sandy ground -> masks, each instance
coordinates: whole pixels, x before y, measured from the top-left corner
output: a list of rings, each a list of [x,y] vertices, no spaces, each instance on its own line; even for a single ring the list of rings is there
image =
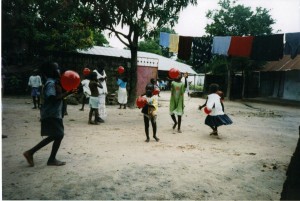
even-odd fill
[[[139,109],[118,110],[118,106],[107,106],[108,116],[105,123],[98,125],[87,125],[88,107],[83,112],[78,110],[80,106],[68,105],[68,111],[69,115],[64,118],[65,130],[65,136],[58,154],[57,158],[67,162],[66,166],[56,167],[45,166],[51,150],[51,145],[45,147],[34,155],[35,167],[29,167],[21,153],[30,148],[41,140],[40,132],[39,111],[31,109],[30,97],[26,98],[3,98],[3,109],[2,132],[9,137],[2,140],[2,198],[7,200],[12,199],[25,199],[36,200],[41,199],[66,200],[70,199],[91,200],[133,199],[138,200],[177,199],[218,200],[278,200],[286,177],[285,173],[298,139],[298,130],[300,115],[300,108],[265,104],[225,101],[225,111],[234,121],[234,125],[219,127],[220,138],[209,136],[210,130],[204,123],[205,115],[202,111],[197,110],[199,104],[204,103],[204,99],[186,97],[182,128],[183,133],[172,134],[172,122],[168,112],[170,92],[162,92],[160,99],[160,105],[158,115],[158,136],[161,140],[157,143],[152,137],[149,143],[144,142],[145,138],[142,114]]]

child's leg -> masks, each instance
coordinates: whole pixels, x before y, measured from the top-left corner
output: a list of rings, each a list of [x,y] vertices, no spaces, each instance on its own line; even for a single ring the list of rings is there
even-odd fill
[[[83,111],[84,109],[84,107],[86,99],[85,95],[83,93],[82,100],[82,106],[80,110]]]
[[[152,118],[151,117],[151,122],[153,130],[153,138],[157,141],[159,141],[159,138],[156,137],[157,127],[156,120],[154,118],[156,117]]]
[[[147,140],[146,138],[146,142],[149,142],[150,141],[149,134],[149,121],[148,117],[144,115],[144,123],[146,136]]]
[[[40,96],[37,96],[37,100],[38,108],[40,108]]]
[[[126,105],[125,103],[123,109],[126,109]]]
[[[95,115],[94,119],[95,117],[94,122],[96,124],[98,124],[98,121],[97,121],[99,117],[99,113],[98,108],[95,108],[94,110],[93,108]]]
[[[174,123],[173,128],[174,129],[175,129],[177,125],[177,121],[175,115],[173,114],[172,113],[171,117]]]
[[[94,109],[90,108],[89,115],[89,119],[88,123],[91,124],[92,124],[92,120],[93,110]]]
[[[34,165],[33,157],[34,153],[41,149],[42,148],[47,145],[51,142],[55,140],[53,137],[50,136],[46,138],[41,141],[35,146],[29,150],[24,152],[23,154],[29,164],[29,165],[33,167]]]
[[[34,106],[32,109],[36,109],[37,108],[36,105],[36,97],[34,96],[32,96],[32,98]]]
[[[64,165],[67,163],[59,161],[56,159],[56,155],[60,146],[61,142],[63,138],[63,136],[60,137],[56,137],[53,143],[53,144],[50,156],[48,160],[47,165],[54,166],[59,166]]]
[[[178,132],[181,132],[181,115],[178,115]]]

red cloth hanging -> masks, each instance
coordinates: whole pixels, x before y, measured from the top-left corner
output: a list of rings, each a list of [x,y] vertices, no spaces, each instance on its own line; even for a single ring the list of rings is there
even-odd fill
[[[229,56],[244,57],[250,57],[252,48],[253,41],[254,37],[252,36],[243,36],[245,37],[239,36],[232,36],[231,39],[230,45],[228,50],[228,54]]]

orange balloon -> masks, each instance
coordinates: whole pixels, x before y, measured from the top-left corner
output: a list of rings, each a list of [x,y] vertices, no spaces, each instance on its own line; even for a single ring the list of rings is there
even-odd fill
[[[138,108],[143,108],[147,103],[147,99],[144,97],[141,96],[136,99],[136,104]]]
[[[171,68],[169,71],[169,73],[168,73],[170,78],[175,79],[179,76],[180,72],[179,70],[175,68]]]
[[[123,66],[119,66],[118,69],[118,73],[120,74],[124,73],[125,70]]]
[[[61,84],[63,88],[67,91],[70,91],[77,88],[79,86],[80,82],[80,77],[78,73],[74,71],[70,70],[69,70],[67,71],[66,71],[62,74],[61,79]]]

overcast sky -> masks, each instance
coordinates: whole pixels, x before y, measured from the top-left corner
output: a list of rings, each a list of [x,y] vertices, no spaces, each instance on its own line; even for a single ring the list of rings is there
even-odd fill
[[[300,32],[300,0],[238,0],[236,4],[242,4],[246,6],[250,6],[253,10],[257,7],[262,7],[271,11],[269,13],[276,23],[272,27],[274,31],[281,30],[277,33],[283,33]],[[219,0],[198,0],[198,6],[190,6],[183,10],[180,14],[178,24],[174,28],[176,32],[180,35],[185,36],[190,36],[199,37],[205,34],[204,28],[209,21],[205,16],[208,10],[219,9],[218,4]],[[109,41],[111,46],[114,47],[122,48],[125,46],[115,38],[111,38]]]

